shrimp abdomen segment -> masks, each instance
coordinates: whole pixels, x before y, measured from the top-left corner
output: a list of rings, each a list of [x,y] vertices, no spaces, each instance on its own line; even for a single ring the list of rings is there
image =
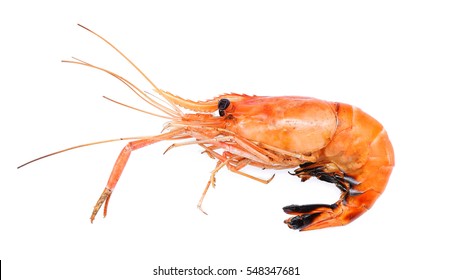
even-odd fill
[[[382,125],[373,118],[359,109],[345,104],[337,104],[337,114],[339,122],[337,131],[330,143],[324,149],[320,162],[300,166],[294,173],[302,179],[314,176],[321,180],[333,183],[342,191],[342,195],[336,203],[329,205],[308,205],[304,206],[292,205],[285,207],[284,211],[295,216],[290,218],[285,221],[291,229],[309,230],[348,224],[371,208],[374,203],[384,190],[394,165],[394,155],[393,148],[386,132]]]
[[[365,192],[369,190],[373,190],[379,193],[383,193],[392,169],[394,165],[394,155],[393,148],[384,127],[376,120],[358,108],[345,104],[338,105],[338,117],[340,122],[335,136],[330,143],[324,150],[324,157],[336,164],[346,175],[351,177],[360,184],[353,187],[356,191]]]

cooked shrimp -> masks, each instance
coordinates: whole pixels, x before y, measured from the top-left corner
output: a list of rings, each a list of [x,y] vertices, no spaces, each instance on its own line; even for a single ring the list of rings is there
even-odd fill
[[[163,140],[177,141],[168,148],[197,144],[212,158],[217,162],[198,204],[198,208],[202,210],[202,202],[210,186],[215,184],[215,174],[225,166],[230,171],[263,183],[269,183],[273,177],[266,180],[245,173],[241,170],[248,165],[268,170],[295,169],[291,174],[305,181],[312,177],[334,184],[342,193],[337,202],[330,204],[292,205],[282,208],[286,213],[292,216],[284,221],[290,228],[300,230],[310,230],[348,224],[370,209],[387,185],[394,163],[394,152],[386,131],[380,123],[357,107],[342,103],[325,101],[309,97],[291,96],[274,97],[262,96],[253,96],[232,93],[224,94],[207,101],[197,102],[181,98],[159,88],[132,62],[112,44],[96,33],[80,25],[110,45],[138,71],[149,82],[153,89],[163,99],[158,99],[139,88],[125,78],[105,69],[77,59],[65,62],[83,65],[103,71],[121,81],[159,113],[143,111],[152,115],[170,120],[164,128],[166,132],[155,136],[114,139],[81,145],[50,154],[27,163],[22,166],[42,158],[69,150],[85,146],[120,140],[132,140],[121,150],[106,186],[95,206],[90,219],[92,223],[103,204],[106,217],[109,200],[132,152],[136,150]],[[196,113],[185,113],[183,109],[194,111]],[[136,109],[121,103],[114,101],[119,104]]]

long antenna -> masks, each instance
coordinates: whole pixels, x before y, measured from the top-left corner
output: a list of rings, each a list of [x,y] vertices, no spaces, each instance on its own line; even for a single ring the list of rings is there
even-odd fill
[[[29,164],[42,159],[58,154],[71,150],[83,147],[106,143],[113,142],[128,140],[132,140],[148,138],[148,136],[146,137],[133,137],[119,138],[106,140],[94,142],[87,143],[75,146],[68,148],[55,152],[42,156],[27,162],[17,167],[18,169],[23,167]]]
[[[123,77],[115,73],[104,68],[99,67],[73,57],[74,61],[63,60],[63,62],[83,65],[103,71],[113,76],[122,82],[132,90],[136,94],[145,101],[156,108],[169,115],[169,117],[146,111],[121,103],[104,96],[107,99],[115,103],[126,107],[132,109],[159,117],[169,119],[179,116],[181,112],[175,105],[171,104],[174,109],[168,108],[149,97],[145,92]],[[68,151],[83,147],[119,141],[143,139],[149,138],[151,136],[141,136],[139,137],[129,137],[112,139],[93,142],[78,145],[55,152],[42,156],[27,162],[17,167],[18,169],[42,159]],[[139,68],[126,56],[116,47],[111,43],[100,35],[80,24],[77,25],[81,27],[98,37],[110,46],[132,65],[152,86],[156,92],[161,94],[161,90],[144,74],[140,68]]]
[[[80,24],[77,25],[79,26],[90,32],[102,40],[109,45],[115,50],[125,59],[145,78],[154,88],[156,91],[160,91],[160,89],[145,75],[143,71],[124,54],[116,47],[111,43],[107,40],[95,32],[84,26]]]

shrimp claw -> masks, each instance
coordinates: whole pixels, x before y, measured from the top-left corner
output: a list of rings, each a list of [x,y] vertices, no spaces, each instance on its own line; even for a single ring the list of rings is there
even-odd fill
[[[107,212],[107,207],[110,196],[111,198],[112,190],[105,188],[94,207],[94,209],[90,218],[91,223],[93,223],[94,219],[103,204],[104,203],[105,203],[104,212],[104,217],[106,216]]]

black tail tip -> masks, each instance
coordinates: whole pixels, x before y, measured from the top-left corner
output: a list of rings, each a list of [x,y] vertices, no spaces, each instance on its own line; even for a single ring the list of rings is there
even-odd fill
[[[321,214],[319,213],[314,213],[312,214],[305,214],[301,216],[296,216],[290,219],[285,221],[285,222],[291,229],[298,230],[302,230],[312,224],[316,217],[317,217]]]

